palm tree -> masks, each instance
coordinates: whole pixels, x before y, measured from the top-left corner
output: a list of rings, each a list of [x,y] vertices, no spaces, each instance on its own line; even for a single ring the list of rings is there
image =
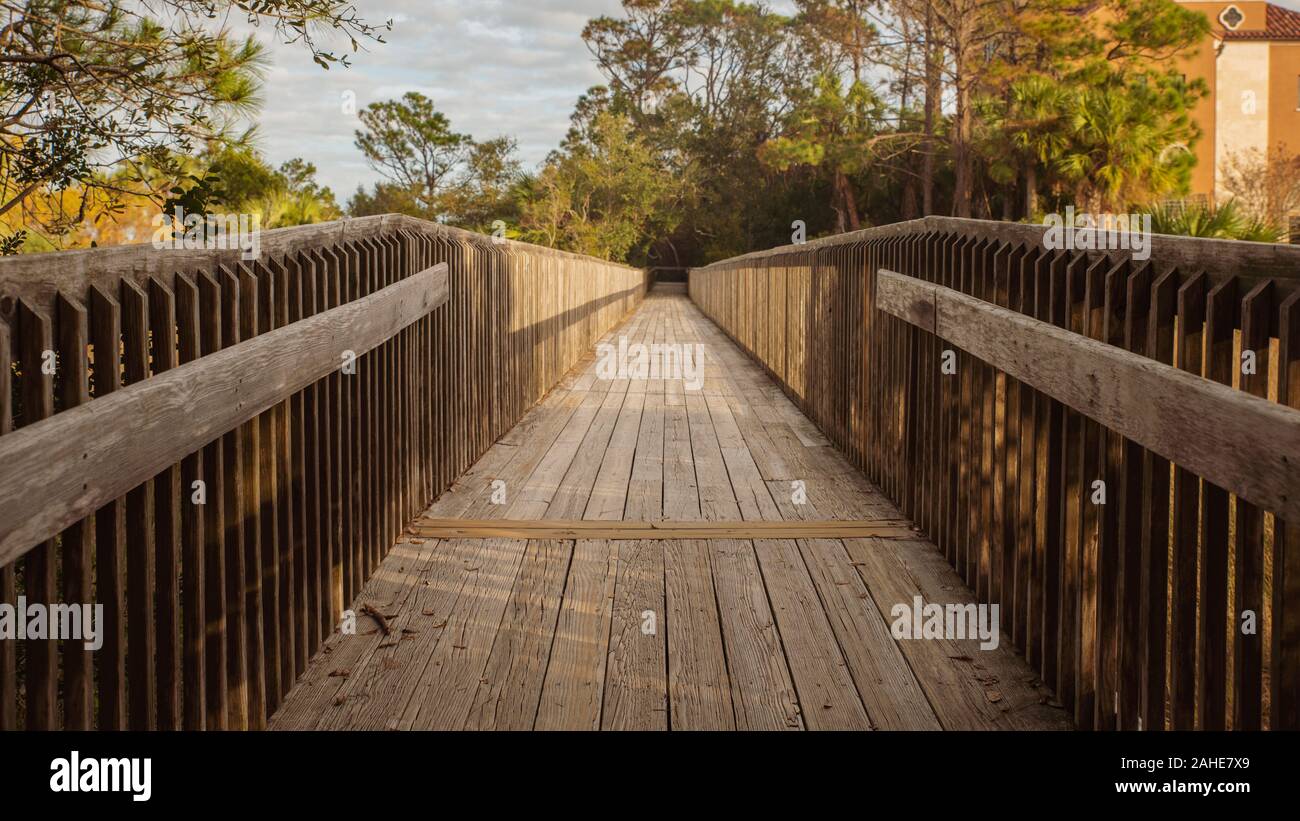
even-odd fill
[[[1161,204],[1151,210],[1153,233],[1208,238],[1235,239],[1262,242],[1282,242],[1286,235],[1286,231],[1258,217],[1246,215],[1238,208],[1235,200],[1231,200],[1216,208],[1203,204]]]
[[[1038,191],[1041,180],[1040,170],[1051,172],[1070,142],[1069,94],[1056,80],[1044,74],[1033,74],[1018,80],[1009,87],[1005,101],[987,98],[980,105],[983,118],[987,123],[991,144],[987,152],[990,156],[989,172],[995,181],[1004,184],[1012,182],[1016,173],[1023,174],[1025,185],[1025,216],[1032,220],[1038,209]]]
[[[1132,203],[1146,201],[1185,189],[1192,159],[1185,153],[1167,151],[1171,144],[1189,144],[1198,134],[1185,113],[1166,119],[1159,114],[1160,107],[1152,104],[1158,91],[1142,81],[1120,86],[1086,88],[1072,96],[1073,113],[1070,119],[1070,143],[1056,164],[1058,172],[1075,186],[1077,206],[1093,212],[1120,211]]]

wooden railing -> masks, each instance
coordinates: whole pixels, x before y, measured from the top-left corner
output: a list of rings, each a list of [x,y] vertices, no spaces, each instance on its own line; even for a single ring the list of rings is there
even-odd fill
[[[727,260],[690,272],[690,294],[700,307],[774,376],[812,419],[932,538],[983,601],[1000,603],[1003,629],[1056,692],[1079,728],[1299,728],[1300,719],[1300,490],[1300,316],[1300,248],[1153,236],[1149,261],[1134,260],[1131,253],[1050,250],[1042,227],[939,218],[928,218]]]
[[[405,526],[537,401],[603,334],[637,305],[644,292],[643,272],[591,258],[476,235],[405,217],[385,216],[264,232],[259,259],[242,263],[239,250],[167,250],[134,246],[0,259],[0,603],[103,604],[103,646],[93,653],[80,641],[0,640],[0,728],[260,728]]]

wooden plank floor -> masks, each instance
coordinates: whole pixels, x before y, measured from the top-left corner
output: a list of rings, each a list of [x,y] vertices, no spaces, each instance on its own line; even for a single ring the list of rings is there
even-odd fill
[[[930,542],[920,538],[825,538],[810,524],[811,538],[611,539],[420,538],[416,529],[398,542],[356,601],[357,633],[331,635],[269,724],[277,729],[1061,729],[1069,721],[1004,635],[998,650],[982,651],[977,640],[894,640],[890,610],[920,594],[927,603],[973,602],[971,593]],[[703,344],[707,361],[702,389],[688,391],[685,379],[600,379],[594,352],[432,505],[426,515],[438,519],[761,522],[901,519],[894,506],[846,462],[768,377],[677,290],[660,287],[607,341]],[[365,604],[385,615],[390,633],[360,611]],[[807,501],[795,504],[794,481],[803,481]]]

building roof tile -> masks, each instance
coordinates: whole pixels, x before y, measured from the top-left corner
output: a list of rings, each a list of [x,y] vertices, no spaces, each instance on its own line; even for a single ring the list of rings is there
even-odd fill
[[[1266,4],[1265,28],[1256,30],[1223,31],[1222,37],[1226,40],[1300,40],[1300,13],[1277,5]]]

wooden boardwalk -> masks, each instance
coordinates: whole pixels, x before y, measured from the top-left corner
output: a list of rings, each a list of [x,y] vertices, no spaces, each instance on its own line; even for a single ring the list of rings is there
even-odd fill
[[[975,598],[932,544],[916,535],[895,508],[834,449],[760,368],[722,334],[679,290],[660,288],[606,341],[703,345],[707,358],[701,390],[687,390],[687,379],[601,379],[594,352],[428,509],[430,520],[464,520],[467,530],[436,538],[444,522],[416,523],[396,545],[354,603],[356,633],[333,632],[270,721],[272,729],[1066,729],[1069,720],[1005,636],[997,650],[980,650],[978,639],[897,640],[890,635],[891,609],[920,595],[926,603],[974,603]],[[618,539],[616,530],[584,530],[574,521],[630,523],[656,538]],[[656,522],[702,522],[704,530],[646,532]],[[849,521],[859,530],[844,538],[827,521]],[[886,535],[860,535],[866,521]],[[667,538],[677,532],[711,538]]]

